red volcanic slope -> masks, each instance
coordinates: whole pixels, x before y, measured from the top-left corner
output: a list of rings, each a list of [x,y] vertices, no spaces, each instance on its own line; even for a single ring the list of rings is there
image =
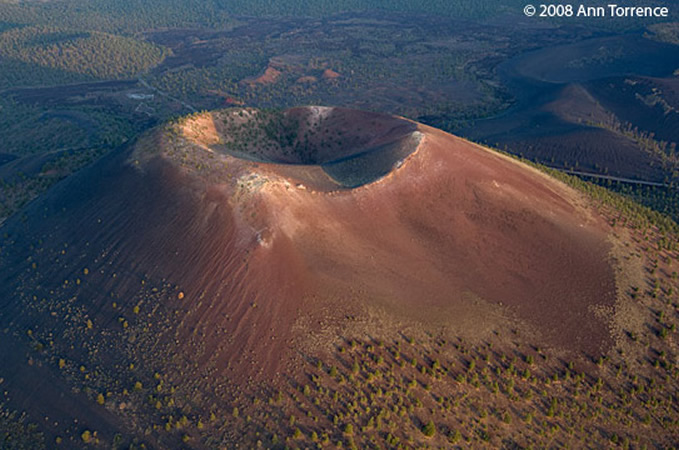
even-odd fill
[[[381,323],[417,323],[422,327],[481,337],[511,319],[550,345],[597,355],[609,341],[607,324],[595,316],[595,309],[615,303],[615,280],[609,263],[606,227],[574,191],[523,164],[443,132],[418,124],[419,145],[384,178],[357,188],[318,192],[287,176],[294,167],[248,161],[212,151],[206,143],[219,138],[209,113],[143,137],[134,148],[111,156],[59,186],[4,228],[8,235],[1,265],[2,326],[63,330],[68,325],[66,307],[91,320],[102,337],[121,328],[122,318],[133,321],[135,304],[155,315],[148,328],[171,355],[179,355],[196,371],[227,374],[234,379],[267,376],[286,369],[286,362],[301,349],[296,343],[329,330],[350,333],[347,317],[379,314]],[[31,292],[54,300],[47,309],[29,307]],[[142,345],[141,335],[129,344],[136,356],[160,351]],[[342,121],[333,123],[348,133],[358,125],[345,110]],[[139,293],[156,284],[164,287],[144,297]],[[490,312],[477,322],[474,311]],[[405,120],[391,119],[398,128]]]
[[[416,153],[399,169],[377,183],[331,195],[282,188],[277,184],[266,185],[258,195],[258,210],[267,211],[250,227],[265,230],[269,246],[254,250],[264,264],[280,245],[302,270],[298,276],[318,299],[328,292],[357,292],[352,301],[378,304],[394,314],[417,318],[424,323],[459,327],[470,297],[505,306],[539,330],[546,343],[596,353],[607,340],[607,326],[593,315],[593,305],[611,305],[615,298],[615,283],[608,262],[608,246],[603,225],[571,190],[522,164],[442,132],[419,125],[424,137]]]

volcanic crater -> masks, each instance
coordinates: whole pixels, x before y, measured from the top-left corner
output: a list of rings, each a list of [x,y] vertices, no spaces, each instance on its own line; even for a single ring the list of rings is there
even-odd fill
[[[597,355],[608,346],[610,320],[596,312],[615,305],[616,289],[606,225],[575,191],[522,163],[433,128],[398,117],[339,108],[303,107],[280,112],[238,108],[192,115],[147,134],[130,147],[108,157],[64,183],[27,210],[27,221],[8,224],[20,246],[41,239],[78,251],[54,250],[58,263],[43,254],[41,264],[50,267],[48,279],[62,281],[87,264],[90,294],[81,306],[98,322],[109,323],[118,312],[109,309],[111,296],[119,299],[116,304],[131,308],[123,299],[139,297],[137,278],[164,280],[182,291],[182,299],[172,298],[167,305],[183,310],[181,322],[168,319],[166,342],[180,342],[199,366],[207,364],[247,376],[275,373],[283,367],[297,337],[346,328],[345,318],[376,316],[479,338],[516,322],[548,344]],[[12,274],[24,266],[19,262],[5,270],[2,292],[6,298],[16,298],[17,280]],[[25,308],[19,300],[8,307]]]
[[[317,190],[332,190],[349,189],[371,183],[386,175],[416,149],[422,136],[414,122],[383,114],[339,108],[312,106],[279,111],[248,109],[237,109],[220,111],[197,117],[186,122],[183,134],[196,144],[217,153],[256,162],[280,165],[276,170]]]
[[[196,114],[158,128],[62,182],[3,225],[4,238],[0,260],[0,328],[5,330],[0,353],[18,375],[5,383],[6,389],[28,394],[34,387],[21,380],[40,379],[73,411],[88,401],[73,393],[60,371],[25,365],[15,349],[48,341],[50,356],[66,369],[73,366],[72,379],[97,372],[88,382],[99,390],[107,389],[105,380],[123,379],[137,387],[137,380],[165,376],[209,402],[226,383],[240,387],[296,374],[308,356],[326,354],[353,336],[388,340],[403,332],[484,342],[520,335],[542,346],[593,358],[611,349],[619,301],[609,228],[581,194],[527,165],[444,132],[402,118],[337,108],[305,107],[279,112],[242,108]],[[120,429],[127,412],[102,410],[93,403],[90,420],[99,430]],[[38,418],[53,413],[39,409]]]

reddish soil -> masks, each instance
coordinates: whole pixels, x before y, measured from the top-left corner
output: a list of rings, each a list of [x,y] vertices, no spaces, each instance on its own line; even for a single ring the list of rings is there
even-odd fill
[[[205,143],[219,140],[208,116],[188,138],[161,130],[141,138],[133,149],[109,157],[64,182],[3,227],[7,233],[0,263],[0,297],[5,299],[0,316],[0,325],[25,336],[28,327],[54,336],[60,357],[90,367],[98,357],[125,367],[133,356],[149,367],[176,364],[174,380],[199,380],[211,389],[214,378],[224,374],[234,383],[268,379],[291,369],[288,364],[304,353],[312,338],[328,331],[342,336],[350,318],[378,314],[379,322],[370,322],[370,334],[386,324],[415,323],[428,332],[445,328],[451,333],[483,340],[487,332],[504,332],[510,322],[549,347],[596,356],[606,351],[611,340],[607,323],[596,316],[596,311],[616,304],[616,286],[608,255],[607,228],[574,191],[525,165],[438,130],[417,125],[423,136],[417,149],[385,178],[357,188],[323,193],[294,183],[278,165],[252,162],[213,152]],[[348,133],[366,123],[364,115],[341,112],[332,124]],[[100,342],[124,332],[109,348],[82,353],[79,342]],[[49,307],[33,307],[43,294],[49,301]],[[7,339],[0,349],[16,344]],[[404,121],[394,118],[394,130]]]
[[[616,287],[608,260],[605,228],[573,191],[522,164],[435,129],[419,125],[424,137],[417,151],[387,177],[366,186],[334,192],[317,192],[286,178],[287,167],[245,161],[219,154],[228,169],[213,169],[208,177],[172,161],[174,157],[157,154],[142,162],[142,170],[122,163],[121,156],[104,169],[105,176],[84,181],[91,187],[85,199],[70,193],[82,180],[53,200],[67,209],[56,218],[32,225],[33,234],[50,234],[53,242],[67,242],[70,248],[114,249],[113,268],[130,268],[156,279],[170,280],[186,297],[180,301],[172,300],[184,312],[174,334],[189,347],[200,344],[202,351],[187,353],[201,365],[210,363],[249,376],[279,371],[301,311],[310,314],[333,307],[340,318],[344,309],[378,306],[387,308],[397,317],[414,318],[422,323],[462,327],[459,311],[468,307],[470,297],[505,307],[539,331],[547,344],[598,355],[608,342],[607,326],[591,311],[594,305],[613,305]],[[98,292],[115,291],[119,298],[133,295],[138,283],[127,277],[113,281],[105,273],[97,283]],[[98,321],[106,322],[107,294],[87,299]],[[343,123],[332,125],[348,130],[359,125],[342,113]],[[137,147],[171,145],[155,140],[143,140]],[[79,263],[64,261],[64,267],[94,263],[78,254]],[[61,279],[66,275],[54,266],[48,278]],[[344,304],[333,305],[340,295]]]
[[[264,73],[258,77],[254,79],[248,79],[244,81],[250,85],[263,84],[270,84],[275,83],[280,76],[281,76],[282,72],[272,67],[267,67]]]
[[[333,70],[331,69],[325,69],[322,75],[323,78],[329,80],[335,79],[340,77],[341,75]]]
[[[297,79],[296,82],[302,84],[308,84],[317,82],[317,78],[313,76],[304,76]]]
[[[313,192],[283,189],[271,184],[262,190],[262,200],[268,212],[258,224],[272,234],[271,240],[289,239],[309,270],[304,275],[315,288],[315,297],[323,298],[328,289],[341,292],[357,291],[356,302],[379,302],[396,314],[417,318],[426,323],[443,321],[454,327],[460,310],[467,307],[469,296],[479,297],[493,304],[503,304],[539,330],[547,343],[593,354],[600,353],[609,339],[606,324],[594,317],[593,305],[611,305],[615,299],[615,282],[607,258],[608,247],[602,223],[581,206],[574,193],[525,166],[439,131],[420,126],[425,135],[424,142],[402,167],[390,176],[374,184],[332,195],[318,195]]]
[[[182,262],[169,260],[163,277],[180,280],[188,293],[204,292],[211,300],[189,315],[206,336],[225,325],[222,318],[229,314],[228,333],[236,336],[238,352],[226,348],[222,357],[235,364],[247,353],[265,371],[277,368],[278,359],[270,355],[282,355],[299,311],[314,317],[314,312],[335,308],[334,316],[341,317],[343,308],[385,307],[397,317],[414,318],[422,323],[471,328],[461,311],[469,309],[470,297],[505,307],[538,332],[546,344],[597,355],[605,350],[609,338],[607,324],[595,316],[594,309],[615,304],[615,282],[609,262],[605,227],[573,191],[526,166],[433,128],[418,126],[425,137],[419,148],[401,167],[379,181],[356,189],[321,193],[288,179],[290,166],[250,163],[223,154],[229,173],[218,176],[252,180],[252,187],[232,182],[204,188],[195,194],[202,201],[177,207],[203,226],[187,223],[161,237],[156,230],[137,244],[159,248],[190,230],[193,237],[180,252]],[[165,166],[158,192],[171,192],[190,184],[190,175],[171,175],[176,169],[161,159],[149,166],[150,174]],[[358,129],[366,118],[339,111],[331,126],[347,130]],[[156,254],[148,260],[167,260]],[[251,332],[264,329],[264,336]],[[234,280],[224,287],[223,279]],[[333,304],[341,297],[342,305]]]

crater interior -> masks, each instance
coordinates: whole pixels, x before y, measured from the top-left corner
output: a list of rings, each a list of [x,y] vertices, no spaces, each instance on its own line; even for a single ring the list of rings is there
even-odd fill
[[[201,143],[214,152],[254,162],[277,165],[276,170],[283,175],[322,190],[355,188],[378,180],[400,165],[405,158],[417,149],[421,137],[416,124],[408,120],[383,114],[330,107],[309,106],[286,110],[230,109],[211,113],[217,139]]]

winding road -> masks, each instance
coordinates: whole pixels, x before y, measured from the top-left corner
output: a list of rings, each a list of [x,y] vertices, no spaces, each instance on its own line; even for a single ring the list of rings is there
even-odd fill
[[[608,180],[621,182],[634,184],[651,186],[658,187],[671,187],[671,185],[666,183],[657,182],[633,179],[593,173],[584,172],[553,167],[549,167],[551,168],[568,174]]]
[[[139,82],[145,87],[155,92],[160,95],[180,104],[192,112],[197,112],[198,110],[189,104],[177,98],[170,95],[163,91],[162,91],[146,82],[142,77],[138,77]]]

